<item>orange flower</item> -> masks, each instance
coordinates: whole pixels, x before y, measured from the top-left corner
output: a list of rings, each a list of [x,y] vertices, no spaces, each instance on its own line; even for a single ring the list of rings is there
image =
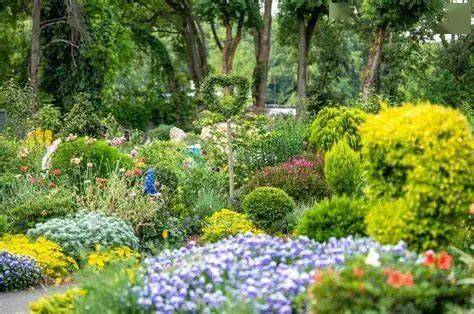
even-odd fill
[[[129,170],[127,170],[124,174],[125,177],[131,177],[133,175],[133,171]]]
[[[320,270],[317,270],[314,276],[313,277],[313,281],[316,283],[321,283],[323,279],[324,272]]]
[[[474,203],[472,203],[471,205],[470,203],[469,211],[470,215],[474,215]]]
[[[435,264],[436,262],[436,257],[433,251],[427,251],[426,253],[425,251],[424,257],[423,264],[427,266],[430,266]]]
[[[408,273],[403,276],[403,285],[406,286],[410,287],[414,285],[414,283],[412,274]]]
[[[353,272],[356,278],[361,278],[363,276],[364,272],[360,267],[355,267],[353,270]]]
[[[397,288],[399,288],[403,286],[404,276],[400,271],[393,271],[388,274],[388,276],[387,283],[391,286]]]
[[[141,169],[137,168],[133,170],[134,174],[138,176],[142,175],[143,173],[143,171]]]
[[[49,187],[52,189],[56,188],[58,186],[55,184],[56,183],[51,181],[49,184]]]
[[[57,176],[61,174],[62,173],[60,169],[54,169],[50,172],[54,175]]]
[[[21,166],[20,169],[20,171],[24,173],[28,171],[30,168],[29,166]]]
[[[102,178],[96,177],[95,180],[96,183],[99,184],[104,184],[109,180]]]
[[[385,268],[383,272],[385,276],[386,275],[389,275],[393,270],[390,268]]]
[[[449,270],[452,266],[452,257],[446,252],[444,251],[440,253],[437,264],[439,269],[444,270]]]
[[[365,291],[365,285],[364,284],[360,284],[359,287],[359,292],[364,293]]]

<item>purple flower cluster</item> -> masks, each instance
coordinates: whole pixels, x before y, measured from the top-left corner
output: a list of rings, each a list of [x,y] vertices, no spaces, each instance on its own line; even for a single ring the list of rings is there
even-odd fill
[[[34,260],[28,257],[14,255],[6,251],[0,251],[0,291],[5,292],[5,291],[20,290],[38,284],[42,277],[41,269],[38,267]]]
[[[203,246],[193,246],[172,251],[166,251],[157,257],[145,260],[144,284],[137,289],[140,305],[146,309],[156,311],[156,313],[172,313],[178,311],[194,313],[204,310],[215,310],[236,300],[245,304],[254,304],[260,313],[291,313],[293,301],[297,295],[305,292],[313,277],[316,268],[337,267],[342,266],[347,257],[357,254],[364,254],[374,249],[383,253],[402,254],[406,253],[406,246],[402,243],[395,246],[382,246],[369,238],[355,239],[350,237],[337,240],[331,239],[325,243],[318,243],[305,237],[290,239],[279,238],[266,235],[256,235],[247,234],[225,239],[219,242]]]

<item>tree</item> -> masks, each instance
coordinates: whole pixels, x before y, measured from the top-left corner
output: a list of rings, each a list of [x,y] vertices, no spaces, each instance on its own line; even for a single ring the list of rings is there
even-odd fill
[[[272,10],[272,0],[263,0],[263,14],[262,18],[263,22],[263,27],[254,27],[252,31],[254,39],[255,49],[255,55],[256,63],[253,74],[253,86],[252,91],[256,107],[258,111],[263,111],[265,104],[265,93],[267,82],[269,67],[270,50],[271,40]],[[259,8],[258,0],[256,0],[256,4]]]
[[[308,66],[308,53],[310,49],[311,40],[313,36],[316,25],[320,17],[328,13],[328,7],[324,0],[313,0],[309,1],[291,0],[282,0],[279,4],[279,8],[280,30],[284,30],[280,36],[287,36],[289,32],[298,32],[298,60],[297,83],[297,117],[302,118],[305,114],[306,110],[307,92],[307,82],[308,76],[307,72]]]
[[[260,27],[259,9],[255,0],[200,0],[198,6],[201,17],[210,24],[214,40],[222,55],[221,66],[221,74],[231,74],[233,69],[233,60],[238,46],[242,37],[244,27],[251,28]],[[225,40],[222,42],[219,37],[216,27],[216,22],[220,22],[225,29]]]
[[[403,32],[408,30],[415,24],[425,17],[432,16],[441,10],[442,6],[442,2],[437,0],[429,1],[418,0],[414,1],[388,0],[363,0],[360,9],[361,25],[367,25],[368,30],[371,35],[364,69],[362,75],[362,94],[364,101],[368,100],[374,80],[377,74],[382,56],[383,46],[389,32]]]

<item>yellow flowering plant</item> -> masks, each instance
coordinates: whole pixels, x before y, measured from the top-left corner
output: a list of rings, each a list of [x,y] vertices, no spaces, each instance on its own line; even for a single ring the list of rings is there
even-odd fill
[[[107,265],[114,262],[127,260],[132,258],[139,259],[141,254],[125,246],[117,247],[106,251],[102,251],[98,250],[89,254],[87,260],[87,264],[96,270],[100,270]]]
[[[86,294],[85,290],[77,288],[69,288],[66,292],[40,298],[40,299],[34,302],[30,302],[29,306],[30,310],[30,314],[67,314],[74,313],[75,308],[74,304],[78,298],[82,297]]]
[[[44,274],[48,277],[58,279],[69,275],[71,271],[78,269],[78,266],[74,259],[64,254],[60,246],[56,243],[41,237],[36,240],[31,240],[24,235],[19,234],[17,235],[5,234],[0,240],[0,250],[6,250],[13,254],[29,256],[35,260],[43,270]]]

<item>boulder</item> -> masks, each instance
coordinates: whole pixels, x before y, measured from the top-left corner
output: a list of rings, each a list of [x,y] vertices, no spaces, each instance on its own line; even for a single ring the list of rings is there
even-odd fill
[[[182,129],[175,127],[171,128],[169,135],[171,141],[177,143],[184,141],[184,140],[187,136],[187,135]]]

